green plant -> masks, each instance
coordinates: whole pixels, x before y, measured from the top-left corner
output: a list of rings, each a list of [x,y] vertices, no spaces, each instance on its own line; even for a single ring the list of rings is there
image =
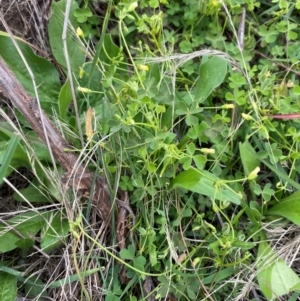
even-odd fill
[[[241,300],[241,294],[250,301],[253,295],[237,282],[238,277],[256,282],[267,301],[299,289],[299,278],[271,247],[264,222],[268,222],[279,228],[291,223],[299,225],[298,198],[299,186],[299,122],[291,117],[298,112],[299,84],[297,80],[299,5],[288,1],[259,2],[254,0],[232,1],[126,1],[109,2],[100,38],[94,46],[87,37],[98,37],[99,25],[90,1],[72,1],[66,43],[61,40],[66,0],[52,3],[53,12],[49,24],[49,39],[53,55],[61,68],[60,76],[52,64],[36,55],[20,40],[19,46],[34,75],[41,106],[55,122],[72,147],[65,150],[77,153],[81,163],[97,174],[105,176],[112,203],[117,205],[120,195],[128,195],[128,204],[133,212],[128,215],[128,236],[124,236],[121,244],[117,239],[120,229],[114,224],[116,209],[112,213],[112,224],[109,234],[100,236],[90,213],[94,211],[90,199],[82,203],[71,191],[60,191],[60,179],[62,171],[21,115],[15,112],[23,127],[18,136],[14,135],[15,127],[4,122],[0,124],[1,160],[0,179],[4,179],[15,169],[25,165],[35,175],[26,188],[16,190],[13,198],[27,209],[0,223],[0,250],[3,254],[19,249],[24,259],[35,248],[42,253],[54,252],[69,242],[73,268],[58,279],[53,277],[46,283],[41,278],[22,270],[13,259],[0,262],[1,277],[5,280],[0,287],[1,295],[9,289],[13,299],[18,283],[28,282],[23,291],[43,300],[46,291],[73,282],[80,282],[79,299],[93,300],[93,292],[86,283],[95,279],[101,284],[105,300],[139,300],[153,293],[158,300],[174,296],[179,300]],[[0,52],[24,86],[34,97],[35,93],[24,62],[20,60],[10,38],[1,34]],[[243,52],[237,45],[236,28],[240,26],[243,7],[247,12]],[[147,277],[156,283],[147,292],[144,288]],[[284,271],[287,278],[281,283],[279,270]],[[279,216],[283,219],[280,226],[274,222]],[[115,20],[107,25],[111,11]],[[174,51],[185,53],[172,56]],[[73,98],[77,106],[70,105]],[[53,209],[42,207],[45,203]],[[106,34],[107,26],[112,30]]]

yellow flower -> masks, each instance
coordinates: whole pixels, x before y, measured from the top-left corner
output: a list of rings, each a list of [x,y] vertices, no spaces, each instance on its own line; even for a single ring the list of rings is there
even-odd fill
[[[140,64],[141,65],[137,65],[138,69],[144,71],[148,71],[149,70],[149,66]]]
[[[257,177],[260,170],[259,166],[258,168],[257,166],[248,176],[248,180],[252,180],[256,178]]]
[[[252,116],[248,114],[242,113],[242,117],[246,120],[248,121],[253,120],[253,117]]]
[[[76,30],[76,33],[78,37],[84,38],[84,36],[83,32],[79,26]]]

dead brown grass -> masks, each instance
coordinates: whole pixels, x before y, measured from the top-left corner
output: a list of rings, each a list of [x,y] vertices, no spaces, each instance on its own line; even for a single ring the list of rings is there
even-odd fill
[[[6,21],[13,33],[15,35],[22,38],[39,49],[44,52],[49,53],[49,46],[47,32],[47,28],[48,20],[50,16],[50,9],[52,0],[12,0],[14,1],[6,0],[0,0],[0,6]],[[0,30],[4,30],[3,24],[0,24]]]

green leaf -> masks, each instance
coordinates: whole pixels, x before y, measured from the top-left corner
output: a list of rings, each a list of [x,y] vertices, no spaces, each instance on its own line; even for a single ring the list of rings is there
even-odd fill
[[[9,123],[5,121],[1,121],[0,124],[0,134],[1,140],[5,140],[7,141],[15,134],[15,130],[14,129]]]
[[[257,221],[261,221],[263,217],[261,212],[261,208],[258,202],[256,201],[250,201],[249,206],[250,209],[253,215]]]
[[[187,114],[185,121],[188,126],[197,126],[195,125],[199,124],[199,120],[198,117],[197,117],[193,115],[189,114],[188,116]]]
[[[287,34],[289,42],[291,40],[296,40],[298,38],[298,34],[296,32],[289,30]]]
[[[271,164],[266,160],[265,160],[258,155],[252,147],[249,147],[248,149],[249,153],[252,157],[257,159],[260,161],[270,169],[278,176],[278,178],[285,181],[298,190],[300,190],[300,184],[295,181],[288,176],[280,163],[279,165],[278,163],[273,165]],[[247,145],[244,146],[247,147]]]
[[[157,256],[156,245],[154,244],[150,244],[149,247],[149,252],[150,262],[152,267],[156,265],[157,263]]]
[[[15,301],[17,296],[17,278],[13,275],[8,274],[4,272],[0,272],[0,300],[3,301]]]
[[[29,142],[30,140],[30,144],[34,151],[35,156],[42,161],[47,161],[52,163],[48,148],[47,147],[41,140],[35,132],[31,131],[27,133],[26,132],[26,137]],[[25,154],[27,159],[28,155],[28,153],[24,150],[24,146],[22,149],[22,154],[23,152],[25,157]],[[30,161],[30,166],[32,166],[32,164]],[[19,150],[18,153],[20,152],[21,153]]]
[[[214,283],[218,283],[225,279],[230,277],[235,274],[236,270],[232,267],[228,267],[230,268],[223,268],[222,270],[218,271],[203,279],[203,283],[204,285],[208,285]]]
[[[58,72],[52,63],[45,59],[36,55],[28,45],[18,40],[18,45],[26,61],[34,75],[36,85],[38,88],[39,99],[41,103],[42,108],[48,112],[52,112],[52,106],[57,103],[58,93],[61,85]],[[27,69],[10,38],[4,33],[0,31],[0,54],[22,85],[31,96],[35,96],[33,84]]]
[[[59,110],[60,116],[62,120],[66,120],[66,117],[69,106],[72,100],[72,96],[70,86],[69,81],[66,81],[60,91],[58,100]]]
[[[271,285],[275,296],[281,296],[290,293],[293,287],[297,286],[300,284],[300,280],[296,273],[282,260],[278,260],[280,261],[276,262],[272,270],[271,279]]]
[[[21,238],[16,232],[20,233],[24,237],[22,238],[27,238],[32,239],[41,229],[44,224],[47,220],[51,212],[40,213],[32,212],[26,212],[13,217],[5,222],[10,225],[8,226],[0,222],[0,252],[4,253],[5,252],[13,250],[17,247],[15,243]],[[16,231],[15,233],[14,228]]]
[[[136,257],[133,261],[133,264],[136,269],[140,271],[144,271],[144,266],[145,266],[147,261],[146,261],[145,257],[141,256]]]
[[[37,276],[33,275],[34,276],[30,276],[28,279],[27,278],[24,286],[26,295],[27,296],[31,298],[39,297],[38,300],[40,301],[47,300],[45,299],[47,296],[47,292],[45,288],[45,283],[42,282]]]
[[[1,184],[6,174],[16,149],[20,139],[20,136],[13,134],[13,135],[10,140],[4,155],[0,169],[0,184]]]
[[[85,16],[87,17],[91,17],[93,14],[91,10],[90,11],[89,7],[87,7],[80,9],[81,8],[76,9],[74,13],[74,16],[78,18],[79,17]]]
[[[186,290],[188,295],[190,299],[191,300],[195,300],[197,296],[197,294],[201,288],[198,283],[197,280],[197,276],[193,277],[191,277],[187,280],[185,284],[186,284]]]
[[[295,95],[299,96],[300,94],[300,86],[299,85],[295,85],[292,90],[293,95]]]
[[[156,8],[159,7],[159,1],[157,0],[150,0],[149,2],[149,6],[152,8]]]
[[[109,65],[116,63],[116,62],[119,63],[122,61],[123,57],[122,53],[121,55],[121,50],[113,41],[111,35],[107,34],[104,37],[103,43],[99,56],[100,61],[103,62],[107,63]],[[122,66],[125,67],[124,62],[124,60]]]
[[[180,101],[176,106],[178,109],[176,111],[177,114],[180,115],[187,115],[189,113],[189,109],[186,103],[182,101]]]
[[[256,156],[256,152],[248,141],[243,142],[245,143],[239,143],[239,147],[240,155],[243,167],[246,175],[249,176],[251,172],[255,170],[255,168],[259,167],[260,166],[260,162]],[[255,201],[256,200],[255,191],[254,193],[255,187],[255,182],[256,181],[252,180],[248,182],[252,193],[252,197]]]
[[[249,175],[255,168],[260,166],[260,162],[257,158],[257,157],[252,154],[255,154],[255,151],[251,145],[248,141],[247,141],[243,143],[239,143],[239,145],[240,155],[244,170],[247,176],[249,176]]]
[[[267,43],[271,43],[275,42],[276,39],[278,35],[278,31],[273,23],[269,28],[265,25],[260,26],[258,32],[258,34],[264,38],[266,42]]]
[[[192,42],[190,42],[186,40],[185,40],[179,43],[180,52],[181,51],[183,53],[189,53],[193,51],[193,47],[191,43]]]
[[[267,242],[261,242],[259,245],[257,261],[257,277],[260,288],[263,293],[268,300],[272,300],[279,297],[290,293],[294,288],[299,288],[300,284],[300,279],[297,275],[282,259],[278,259],[277,255],[270,247]]]
[[[62,0],[57,2],[53,1],[52,4],[52,13],[51,17],[49,21],[48,30],[50,44],[52,53],[59,64],[66,68],[67,68],[64,52],[63,42],[62,37],[64,20],[67,0]],[[78,5],[75,0],[71,1],[71,6],[70,13],[68,21],[69,21],[66,40],[68,55],[70,62],[72,72],[79,73],[79,69],[83,64],[85,60],[85,51],[82,46],[79,39],[76,34],[75,31],[79,24],[74,14],[76,9],[78,9]]]
[[[15,242],[15,245],[22,250],[23,250],[27,251],[28,249],[33,247],[34,243],[34,240],[29,238],[24,238],[26,239],[19,239],[19,240]]]
[[[182,218],[187,217],[191,217],[193,213],[192,209],[190,208],[185,208],[187,209],[183,209],[181,213],[181,217],[184,217]]]
[[[63,239],[65,239],[69,232],[69,224],[68,220],[61,217],[61,213],[57,212],[54,217],[51,218],[51,224],[50,222],[45,225],[41,232],[41,249],[45,252],[49,252],[55,248],[62,244]]]
[[[190,169],[185,171],[178,175],[175,179],[171,181],[169,188],[171,190],[177,188],[182,188],[207,196],[211,197],[212,199],[216,199],[222,201],[228,201],[236,204],[240,204],[240,196],[231,189],[225,184],[217,177],[213,174],[207,171],[198,171],[194,169]]]
[[[38,179],[34,179],[30,184],[30,185],[23,189],[21,189],[13,194],[13,198],[17,201],[21,202],[40,203],[49,203],[51,200],[40,188],[39,180]]]
[[[183,163],[183,169],[186,170],[190,169],[192,161],[192,158],[190,157],[184,157],[179,160],[179,161],[182,165]]]
[[[88,88],[94,91],[97,91],[98,93],[90,93],[88,94],[78,93],[77,97],[77,101],[79,104],[82,103],[87,102],[87,98],[91,104],[95,103],[96,108],[95,108],[99,115],[103,116],[101,117],[107,116],[107,113],[110,112],[111,107],[106,105],[101,111],[101,107],[105,104],[101,99],[101,95],[100,98],[98,92],[99,93],[103,92],[103,86],[98,84],[103,81],[103,76],[99,69],[98,68],[93,72],[93,76],[91,77],[91,73],[92,63],[90,62],[86,62],[88,63],[84,63],[81,67],[81,70],[84,74],[85,75],[78,79],[79,86],[84,87],[90,87]]]
[[[271,300],[273,296],[271,285],[271,276],[274,263],[277,257],[270,247],[267,242],[261,242],[259,245],[257,257],[257,278],[260,289],[268,300]]]
[[[18,191],[13,194],[14,199],[20,202],[41,203],[49,203],[55,199],[59,200],[61,197],[60,191],[57,187],[57,183],[54,182],[53,179],[46,175],[42,169],[37,165],[35,168],[38,179],[34,178],[27,187]],[[58,166],[58,172],[61,173],[62,169]]]
[[[13,155],[10,162],[9,161],[7,155],[7,144],[6,140],[8,140],[15,136],[14,131],[10,125],[0,122],[0,135],[1,139],[5,140],[0,142],[0,163],[3,167],[4,170],[6,162],[8,162],[10,166],[6,170],[6,177],[15,169],[25,166],[32,169],[32,162],[28,157],[28,153],[22,141],[17,145],[15,151],[11,151],[9,155]],[[41,160],[46,161],[50,160],[49,152],[47,148],[37,136],[37,134],[32,131],[26,133],[26,137],[30,142],[31,146],[34,150],[35,155]]]
[[[123,259],[128,260],[133,260],[135,256],[135,250],[134,246],[130,245],[129,244],[128,249],[122,249],[120,253],[120,257]]]
[[[194,97],[198,103],[204,100],[211,94],[213,90],[221,84],[224,80],[225,76],[227,72],[227,63],[224,59],[217,57],[212,57],[200,66],[200,75],[198,80],[195,86]]]
[[[1,271],[14,276],[17,277],[18,277],[18,279],[23,277],[24,273],[21,272],[3,265],[3,262],[0,262],[0,271]]]
[[[206,156],[202,155],[196,155],[192,157],[194,158],[193,159],[197,167],[197,169],[202,170],[204,167],[207,161],[207,160]]]
[[[298,191],[284,199],[279,202],[281,203],[276,204],[265,213],[267,215],[277,215],[285,218],[291,221],[295,224],[299,226],[300,226],[300,191]]]
[[[148,171],[148,172],[153,173],[155,173],[157,169],[157,168],[154,162],[146,162],[145,167]]]

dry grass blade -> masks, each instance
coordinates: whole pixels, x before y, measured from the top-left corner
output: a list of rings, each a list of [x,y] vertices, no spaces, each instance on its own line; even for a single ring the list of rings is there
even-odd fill
[[[70,83],[71,90],[73,101],[75,112],[77,125],[80,139],[82,147],[84,146],[84,142],[83,135],[81,127],[79,113],[77,104],[76,99],[76,95],[74,86],[73,81],[73,77],[71,67],[67,45],[67,40],[66,42],[67,37],[69,18],[70,11],[71,5],[71,1],[69,0],[67,2],[65,14],[64,24],[62,37],[63,43],[64,53],[67,66],[68,76]]]

